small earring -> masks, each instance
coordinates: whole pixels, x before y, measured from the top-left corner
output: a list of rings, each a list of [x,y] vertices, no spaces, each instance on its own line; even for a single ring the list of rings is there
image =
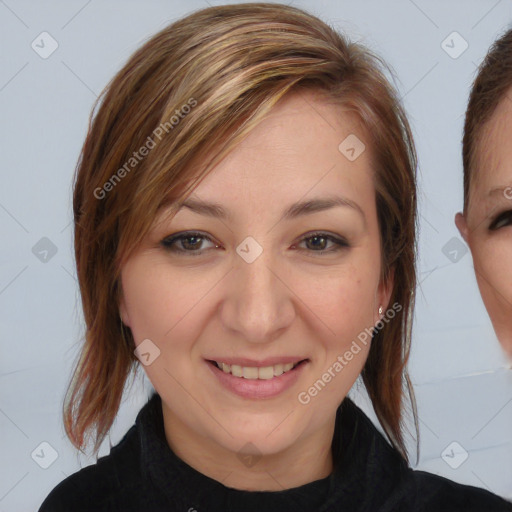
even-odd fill
[[[379,310],[378,311],[379,315],[382,315],[383,311],[383,310],[382,306],[379,306]]]

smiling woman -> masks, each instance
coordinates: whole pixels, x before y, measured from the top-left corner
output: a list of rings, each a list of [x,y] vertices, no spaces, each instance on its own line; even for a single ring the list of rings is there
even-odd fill
[[[135,53],[107,87],[86,139],[77,170],[74,192],[75,252],[86,327],[85,341],[64,403],[65,430],[76,448],[83,449],[88,432],[94,435],[96,453],[116,417],[128,375],[141,364],[156,390],[131,428],[110,454],[64,480],[52,491],[39,510],[182,510],[215,511],[290,510],[315,511],[346,510],[509,510],[507,503],[489,492],[409,469],[403,434],[404,394],[412,393],[407,373],[415,283],[416,218],[415,149],[407,120],[379,59],[303,10],[279,4],[253,3],[203,9],[164,28]],[[174,111],[192,96],[197,103],[101,201],[94,194]],[[388,440],[346,396],[360,375]]]

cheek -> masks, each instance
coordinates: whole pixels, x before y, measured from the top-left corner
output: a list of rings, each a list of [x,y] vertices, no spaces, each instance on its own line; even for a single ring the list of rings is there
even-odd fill
[[[362,255],[354,258],[355,263],[329,269],[326,273],[315,273],[294,282],[302,283],[296,287],[297,294],[314,314],[322,321],[326,334],[324,338],[327,344],[338,347],[346,342],[350,343],[361,331],[373,325],[373,307],[378,280],[378,264],[372,267],[369,261]]]
[[[136,343],[146,338],[161,342],[171,333],[180,322],[188,311],[192,309],[201,293],[196,290],[190,290],[191,284],[189,280],[185,279],[183,273],[171,272],[170,266],[160,262],[150,261],[145,261],[141,259],[128,263],[122,272],[123,292],[132,330]]]
[[[512,229],[507,233],[503,233],[503,236],[473,244],[473,254],[474,266],[477,273],[477,278],[483,295],[489,296],[502,297],[509,305],[512,304]]]

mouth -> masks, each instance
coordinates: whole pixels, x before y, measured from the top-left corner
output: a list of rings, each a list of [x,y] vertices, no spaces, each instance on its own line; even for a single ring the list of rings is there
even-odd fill
[[[279,376],[293,371],[298,367],[309,361],[309,359],[303,359],[294,363],[290,362],[286,363],[279,363],[274,365],[264,366],[244,366],[233,364],[228,364],[222,361],[208,360],[206,361],[225,373],[233,376],[250,380],[269,380]]]

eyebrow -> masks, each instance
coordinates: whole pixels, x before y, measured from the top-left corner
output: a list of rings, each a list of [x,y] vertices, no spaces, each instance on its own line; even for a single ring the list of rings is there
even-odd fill
[[[336,207],[346,207],[351,208],[360,213],[366,223],[366,218],[365,214],[359,205],[350,199],[339,196],[328,196],[330,197],[315,198],[294,203],[285,209],[280,220],[290,220],[301,216],[315,213]],[[206,215],[221,219],[231,220],[232,216],[223,206],[218,203],[188,198],[187,200],[180,204],[178,212],[183,208],[187,208],[201,215]]]

